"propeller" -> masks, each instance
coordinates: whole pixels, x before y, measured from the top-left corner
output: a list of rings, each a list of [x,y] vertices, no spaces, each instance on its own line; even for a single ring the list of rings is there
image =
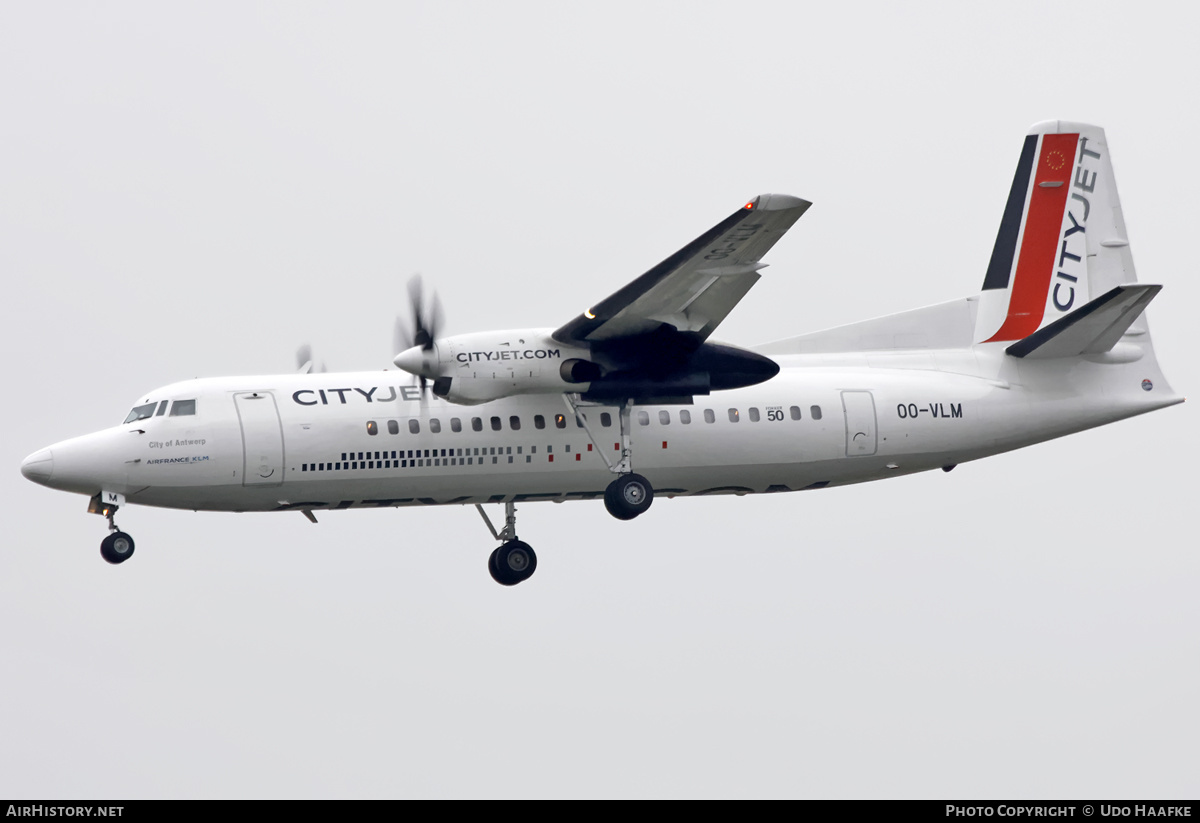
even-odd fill
[[[300,346],[297,350],[296,355],[297,371],[301,374],[307,374],[311,372],[323,373],[327,371],[324,363],[321,364],[319,368],[314,369],[314,364],[311,345],[307,343]]]
[[[414,348],[419,348],[424,353],[432,351],[440,329],[443,324],[443,312],[439,298],[435,291],[426,305],[421,274],[416,274],[408,281],[408,290],[411,318],[411,327],[398,315],[394,329],[394,341],[396,351],[402,353]],[[427,386],[426,364],[425,369],[406,368],[418,374],[422,394]]]
[[[439,298],[434,291],[426,308],[423,295],[423,282],[420,274],[415,274],[408,283],[409,298],[415,332],[412,345],[418,345],[427,352],[432,349],[443,320],[443,314]]]

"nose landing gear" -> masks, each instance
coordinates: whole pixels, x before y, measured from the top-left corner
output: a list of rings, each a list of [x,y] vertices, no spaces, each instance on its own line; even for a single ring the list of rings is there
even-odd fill
[[[119,530],[114,521],[115,512],[124,502],[124,495],[103,491],[90,499],[88,512],[103,515],[107,520],[110,533],[101,543],[100,552],[103,559],[107,562],[114,565],[122,563],[129,559],[134,553],[135,543],[130,535]]]

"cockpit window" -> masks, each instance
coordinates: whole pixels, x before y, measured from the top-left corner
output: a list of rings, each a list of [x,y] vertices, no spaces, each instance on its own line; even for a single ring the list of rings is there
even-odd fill
[[[172,405],[170,412],[170,416],[186,416],[195,415],[196,411],[196,399],[189,399],[187,400],[176,400]]]
[[[153,402],[142,405],[133,408],[127,417],[123,422],[128,423],[148,418],[153,415],[158,404],[157,402]]]

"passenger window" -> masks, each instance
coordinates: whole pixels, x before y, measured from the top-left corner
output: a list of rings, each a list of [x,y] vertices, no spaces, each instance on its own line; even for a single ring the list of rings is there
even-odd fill
[[[540,430],[545,428],[545,419],[543,415],[535,415],[534,420],[535,428]]]
[[[376,421],[368,421],[366,425],[368,434],[374,436],[378,434],[378,427]]]
[[[662,425],[670,425],[670,415],[668,410],[660,410],[658,417],[659,417],[659,423]]]
[[[749,418],[751,422],[760,422],[760,415],[759,411],[757,407],[751,407],[749,410]]]
[[[612,418],[610,413],[606,412],[602,412],[600,416],[601,425],[604,427],[611,427],[612,423]]]
[[[565,416],[562,414],[556,414],[554,418],[555,422],[556,428],[563,429],[566,425]]]
[[[730,408],[728,411],[728,415],[730,422],[738,422],[740,418],[740,414],[738,410],[734,408]]]
[[[133,422],[151,417],[154,413],[158,402],[153,402],[133,408],[127,417],[123,422],[126,423]]]
[[[710,409],[705,409],[703,414],[705,422],[710,424],[715,422],[715,414],[714,410]]]
[[[690,411],[686,410],[680,410],[679,415],[681,423],[686,425],[691,423],[691,418]]]
[[[509,419],[510,427],[514,432],[520,430],[521,426],[520,420],[519,416],[513,415]]]
[[[801,409],[797,406],[790,406],[790,415],[792,420],[801,420]]]
[[[645,426],[649,426],[649,416],[648,412],[644,411],[639,411],[637,414],[637,418],[640,425]]]
[[[458,433],[462,431],[462,426],[461,422],[459,418],[450,418],[450,424],[452,432]]]
[[[397,435],[399,432],[399,426],[398,421],[394,420],[387,420],[387,426],[389,434],[393,435]]]
[[[189,399],[187,400],[178,400],[173,402],[170,412],[170,416],[191,416],[196,414],[196,399]]]
[[[810,406],[810,415],[814,420],[818,420],[822,419],[822,414],[821,407],[817,405]]]
[[[441,433],[441,427],[440,420],[436,418],[431,418],[429,421],[429,428],[432,433]]]
[[[483,431],[483,423],[481,417],[473,417],[471,421],[471,426],[473,431],[478,432]]]
[[[500,416],[492,416],[490,419],[490,426],[493,431],[501,431],[502,427],[502,422]]]
[[[419,420],[415,419],[410,419],[408,422],[408,426],[410,433],[415,434],[420,434],[420,425]]]

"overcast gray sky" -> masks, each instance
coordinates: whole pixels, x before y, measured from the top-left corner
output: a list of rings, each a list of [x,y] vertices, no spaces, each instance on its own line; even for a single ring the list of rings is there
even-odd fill
[[[1193,179],[1200,13],[1187,4],[1127,3],[644,3],[4,3],[0,7],[0,274],[6,287],[0,340],[8,356],[0,487],[9,504],[0,578],[0,796],[93,797],[415,796],[1196,797],[1200,794],[1200,563],[1195,546],[1195,403],[959,468],[875,484],[794,495],[662,501],[635,523],[614,521],[599,503],[521,506],[520,533],[540,554],[537,576],[513,590],[496,586],[484,567],[494,543],[470,508],[327,513],[315,527],[298,514],[231,515],[130,508],[118,520],[137,539],[137,558],[117,569],[99,559],[104,520],[85,513],[86,500],[25,482],[19,460],[49,443],[116,423],[149,388],[195,376],[288,371],[304,341],[333,369],[386,368],[407,278],[417,270],[441,290],[449,332],[562,324],[762,192],[790,192],[815,204],[769,256],[764,278],[721,327],[720,338],[748,345],[969,294],[979,288],[1026,127],[1051,117],[1096,122],[1107,129],[1140,280],[1165,285],[1149,313],[1160,361],[1176,389],[1187,395],[1199,378]]]

